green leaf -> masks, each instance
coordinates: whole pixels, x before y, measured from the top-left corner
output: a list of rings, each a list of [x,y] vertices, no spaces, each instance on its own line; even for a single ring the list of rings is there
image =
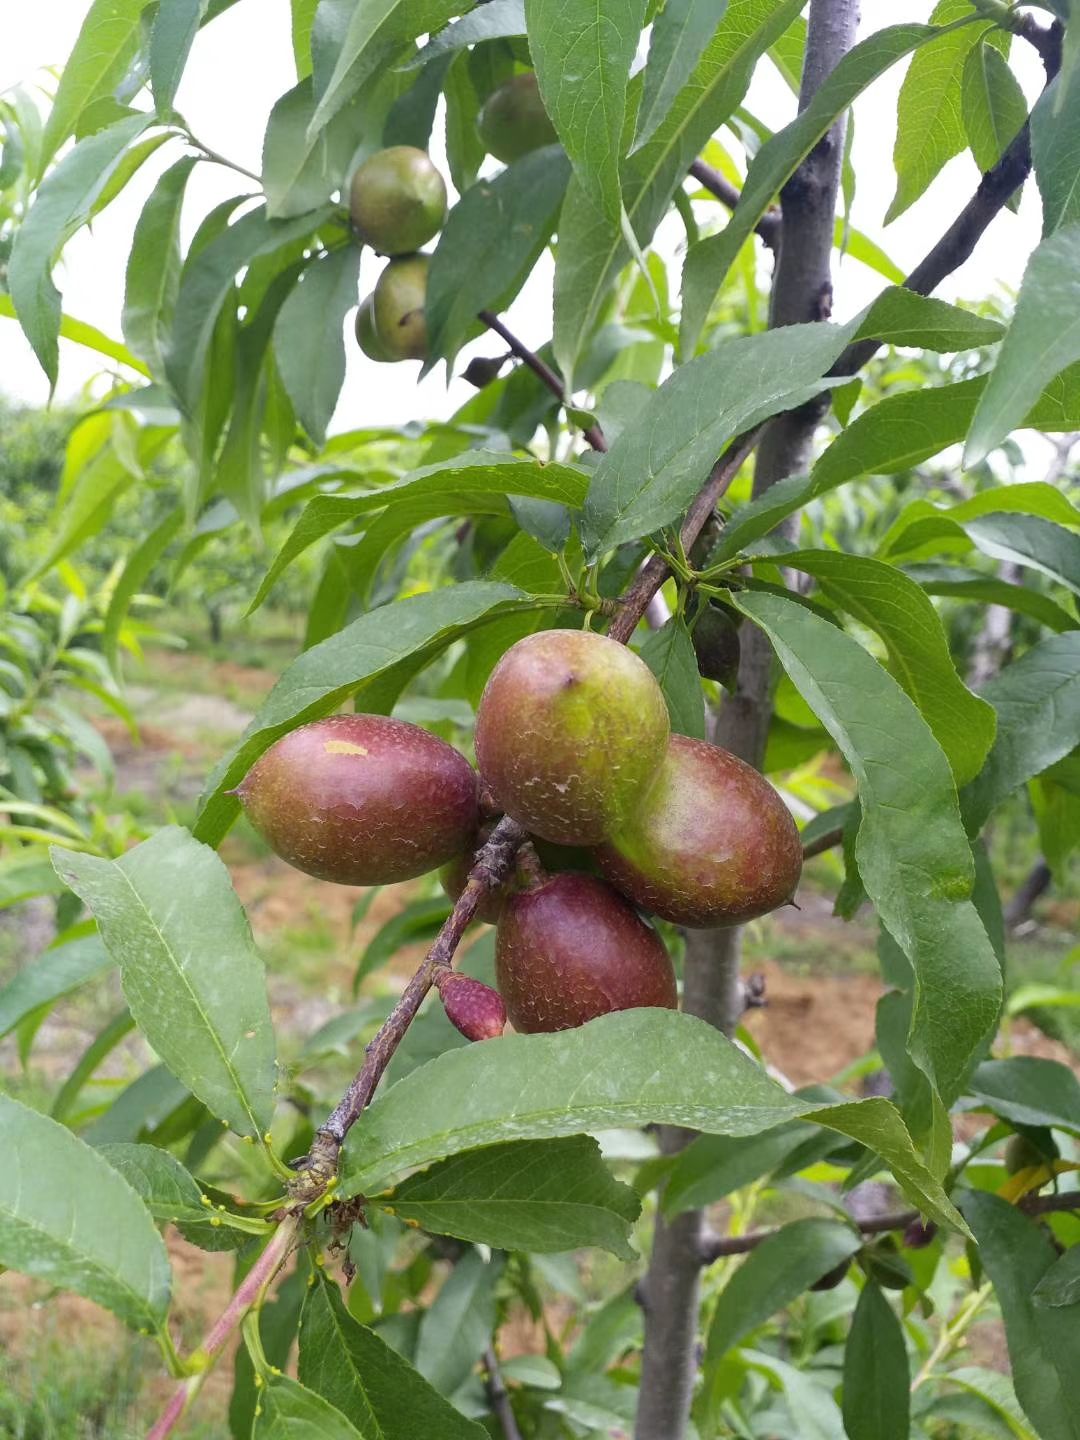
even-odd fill
[[[735,604],[768,634],[788,675],[842,751],[856,778],[862,815],[856,845],[859,873],[882,921],[913,964],[916,980],[910,1047],[912,1058],[948,1104],[959,1094],[976,1058],[995,1029],[1001,1003],[1002,984],[1000,966],[970,897],[974,882],[974,869],[947,760],[918,711],[899,686],[855,640],[798,604],[774,594],[739,594]]]
[[[304,271],[279,312],[274,331],[274,345],[279,374],[302,426],[316,444],[323,446],[345,377],[346,359],[343,328],[346,315],[357,305],[360,257],[359,247],[349,247],[315,259]]]
[[[679,1153],[665,1180],[662,1197],[664,1215],[671,1216],[708,1205],[782,1167],[788,1172],[787,1161],[805,1151],[805,1164],[810,1164],[838,1142],[829,1131],[822,1131],[816,1136],[800,1122],[792,1122],[750,1137],[700,1135]]]
[[[85,1085],[101,1063],[134,1028],[134,1021],[125,1006],[102,1027],[82,1053],[55,1096],[50,1112],[53,1119],[70,1126],[73,1108]]]
[[[0,1172],[0,1264],[78,1293],[115,1313],[125,1324],[137,1329],[154,1329],[163,1324],[169,1303],[171,1275],[165,1249],[149,1215],[136,1194],[96,1152],[61,1125],[0,1093],[0,1129],[5,1137],[6,1157]]]
[[[204,1223],[209,1217],[208,1207],[203,1203],[203,1193],[194,1178],[175,1156],[157,1146],[125,1143],[112,1143],[98,1147],[98,1152],[128,1183],[139,1196],[155,1220],[172,1222],[189,1221]]]
[[[19,971],[0,991],[0,1038],[8,1034],[26,1018],[42,1007],[52,1004],[110,968],[113,962],[96,933],[56,942],[31,963]]]
[[[1006,1120],[1020,1125],[1056,1127],[1080,1134],[1080,1082],[1069,1068],[1055,1061],[1026,1056],[1016,1056],[1008,1059],[985,1061],[976,1069],[968,1088],[978,1104],[989,1108]]]
[[[445,105],[445,137],[447,162],[452,182],[460,195],[473,187],[486,153],[478,132],[478,119],[482,104],[482,98],[475,81],[471,54],[459,52],[449,63],[442,87]]]
[[[1058,1257],[1048,1237],[1026,1217],[1000,1197],[985,1192],[969,1192],[962,1205],[979,1245],[979,1259],[993,1284],[1003,1318],[1016,1395],[1042,1440],[1076,1440],[1080,1435],[1080,1371],[1076,1363],[1076,1319],[1065,1309],[1042,1307],[1033,1302],[1033,1290],[1054,1265]]]
[[[422,1436],[450,1440],[482,1440],[486,1432],[460,1414],[411,1366],[371,1330],[357,1322],[347,1310],[338,1287],[321,1272],[316,1272],[314,1286],[308,1291],[300,1323],[299,1375],[302,1382],[354,1422],[363,1437],[381,1440],[416,1440]]]
[[[833,1220],[812,1218],[785,1225],[752,1250],[733,1273],[721,1293],[706,1343],[706,1366],[714,1366],[748,1334],[804,1293],[812,1284],[855,1254],[863,1242],[854,1227]]]
[[[454,1156],[402,1182],[385,1202],[395,1215],[426,1230],[486,1244],[496,1249],[557,1253],[593,1245],[606,1249],[627,1261],[637,1258],[629,1243],[630,1227],[640,1212],[640,1202],[630,1188],[614,1180],[600,1156],[599,1146],[591,1137],[576,1136],[552,1140],[509,1142]]]
[[[636,135],[632,153],[640,149],[652,136],[668,114],[676,98],[692,75],[706,46],[724,17],[728,0],[670,0],[653,21],[648,59],[644,74],[643,93],[638,112]]]
[[[969,147],[980,171],[984,173],[995,167],[1026,120],[1028,111],[1026,98],[1001,51],[993,45],[981,40],[970,49],[963,68],[961,116]]]
[[[207,10],[209,0],[160,0],[151,32],[149,60],[151,86],[158,116],[165,121],[169,119],[177,90],[193,43]]]
[[[155,378],[162,379],[165,373],[165,351],[172,326],[180,275],[180,220],[187,183],[196,162],[193,157],[186,157],[175,164],[162,175],[143,208],[134,233],[128,259],[122,323],[124,337],[133,352],[143,360]]]
[[[782,1392],[794,1430],[802,1440],[843,1440],[841,1413],[828,1388],[805,1371],[763,1352],[745,1351],[741,1358],[746,1366],[765,1375]]]
[[[181,528],[183,521],[182,511],[178,508],[170,512],[160,524],[153,529],[131,554],[111,594],[102,632],[102,649],[111,667],[116,670],[118,663],[118,649],[121,631],[134,597]]]
[[[980,532],[968,532],[968,523],[988,518],[999,523],[1004,515],[1033,516],[1072,528],[1080,526],[1080,512],[1056,486],[1033,480],[1027,483],[999,486],[979,492],[965,501],[943,508],[924,500],[914,501],[902,510],[880,543],[879,551],[890,559],[902,555],[917,558],[920,553],[933,553],[942,549],[964,551]],[[1017,543],[1008,558],[1016,558],[1020,563],[1030,565],[1026,551],[1037,552],[1038,545]],[[988,545],[994,543],[991,529],[985,533]]]
[[[503,1269],[503,1257],[497,1256],[486,1262],[474,1249],[458,1261],[435,1300],[420,1321],[415,1356],[416,1368],[444,1395],[453,1395],[468,1378],[496,1328],[495,1286]]]
[[[1057,1260],[1043,1276],[1033,1291],[1033,1299],[1036,1306],[1052,1308],[1068,1307],[1080,1303],[1080,1246],[1075,1246]]]
[[[125,996],[138,1025],[161,1059],[213,1112],[239,1134],[261,1139],[273,1116],[274,1038],[266,995],[264,971],[245,916],[219,857],[180,827],[167,827],[114,862],[54,848],[54,862],[60,875],[96,915],[106,948],[119,964]],[[197,896],[198,904],[177,904],[181,895]]]
[[[998,338],[1000,328],[963,311],[898,287],[885,290],[863,313],[841,327],[820,323],[794,325],[720,342],[713,350],[680,367],[643,405],[639,418],[623,430],[597,466],[584,511],[582,537],[589,551],[594,554],[667,525],[683,512],[726,442],[769,417],[803,402],[833,382],[825,376],[851,342],[868,335],[894,343],[949,350]]]
[[[849,1440],[908,1440],[911,1428],[910,1371],[903,1328],[877,1284],[867,1279],[857,1303],[844,1356],[843,1389],[843,1412],[844,1428]]]
[[[997,736],[983,771],[965,790],[961,801],[968,833],[977,833],[994,809],[1014,790],[1065,756],[1080,743],[1080,630],[1073,630],[1046,639],[994,676],[981,692],[997,711]]]
[[[444,28],[427,43],[403,68],[412,69],[421,67],[442,56],[450,55],[463,48],[489,40],[526,35],[524,0],[488,0],[483,6],[478,6]]]
[[[693,642],[682,618],[672,618],[660,629],[650,633],[640,648],[640,655],[655,675],[664,694],[673,732],[701,740],[706,739],[704,697]]]
[[[366,614],[336,634],[305,652],[285,670],[239,744],[218,764],[201,803],[194,833],[209,844],[220,841],[239,811],[239,802],[226,792],[239,783],[261,753],[281,735],[300,724],[335,712],[352,695],[367,712],[388,712],[410,678],[451,643],[485,622],[536,604],[513,586],[472,581],[447,590],[410,597]]]
[[[983,49],[982,36],[995,33],[985,23],[952,29],[914,55],[900,90],[897,120],[897,136],[893,156],[898,188],[884,220],[888,225],[922,195],[949,159],[963,151],[967,140],[961,114],[967,62],[974,49]],[[930,17],[933,24],[942,25],[978,18],[968,0],[939,0]]]
[[[906,571],[928,594],[959,599],[982,605],[999,605],[1029,616],[1045,627],[1057,632],[1076,628],[1077,618],[1043,593],[957,567],[943,565],[923,564],[906,567]]]
[[[980,550],[994,558],[1013,562],[1037,570],[1064,585],[1075,593],[1080,595],[1080,535],[1036,516],[991,514],[966,523],[963,528]]]
[[[1030,126],[1032,161],[1042,203],[1044,238],[1080,219],[1080,180],[1076,159],[1080,138],[1080,87],[1069,85],[1062,99],[1064,104],[1058,104],[1062,81],[1059,76],[1045,90],[1032,110]]]
[[[569,177],[569,162],[559,146],[537,149],[506,168],[493,179],[481,179],[467,191],[451,211],[431,260],[426,295],[429,348],[428,368],[442,357],[450,368],[462,344],[483,328],[476,317],[480,310],[502,311],[513,300],[551,236]]]
[[[803,7],[803,0],[729,0],[726,13],[695,71],[650,141],[624,164],[622,174],[624,208],[639,246],[647,245],[689,167],[715,131],[730,117],[745,95],[755,63]],[[572,180],[561,212],[556,263],[554,353],[568,386],[579,356],[590,339],[605,298],[621,269],[632,257],[620,226],[595,208],[579,181]]]
[[[542,100],[589,202],[613,224],[618,224],[622,208],[620,170],[629,73],[645,17],[645,0],[536,0],[524,0],[529,45]]]
[[[996,721],[992,705],[966,688],[955,669],[946,635],[935,608],[917,583],[895,567],[868,557],[821,550],[796,552],[784,557],[784,564],[815,576],[825,594],[856,620],[877,632],[885,643],[891,672],[917,706],[949,760],[957,786],[972,779],[981,769],[995,737]]]
[[[141,15],[149,0],[94,0],[87,12],[74,47],[65,64],[42,137],[37,174],[39,178],[61,145],[75,133],[80,116],[95,101],[112,95],[123,78],[138,45]]]
[[[155,1137],[181,1114],[195,1108],[199,1117],[205,1114],[204,1108],[195,1101],[185,1086],[163,1065],[159,1064],[146,1071],[125,1087],[109,1107],[83,1132],[86,1142],[96,1147],[108,1143],[126,1143]]]
[[[276,101],[269,119],[263,145],[262,178],[268,217],[279,220],[302,215],[325,204],[336,190],[344,190],[362,139],[381,130],[383,112],[388,109],[399,80],[389,71],[385,83],[372,86],[343,109],[326,129],[312,134],[310,124],[315,106],[312,78],[307,78]]]
[[[680,350],[685,355],[692,354],[709,309],[741,247],[749,239],[762,215],[804,158],[852,102],[871,83],[905,55],[942,35],[938,27],[916,24],[890,26],[869,36],[844,56],[796,119],[764,144],[751,162],[738,207],[723,231],[690,247],[684,270]]]
[[[285,1376],[274,1377],[273,1383],[260,1388],[250,1440],[366,1440],[365,1435],[355,1428],[340,1411],[317,1394]]]
[[[957,1369],[951,1369],[940,1378],[950,1384],[955,1384],[968,1394],[976,1396],[1000,1416],[1006,1424],[1008,1432],[1006,1440],[1013,1440],[1017,1436],[1022,1440],[1037,1440],[1027,1423],[1026,1418],[1017,1400],[1011,1380],[1001,1372],[976,1366],[964,1366]]]
[[[60,294],[52,280],[52,264],[63,245],[87,219],[127,148],[149,125],[153,117],[135,114],[79,142],[40,186],[29,212],[16,232],[7,274],[8,289],[20,323],[53,387],[57,380],[61,306]]]
[[[1039,244],[1028,261],[1013,316],[968,432],[963,464],[969,468],[980,462],[1022,422],[1050,381],[1080,357],[1080,224],[1074,223],[1060,229]]]
[[[147,367],[129,350],[119,342],[106,335],[94,326],[65,314],[61,319],[59,333],[61,337],[125,366],[145,376],[150,375]],[[0,294],[0,316],[13,320],[17,318],[10,295]]]

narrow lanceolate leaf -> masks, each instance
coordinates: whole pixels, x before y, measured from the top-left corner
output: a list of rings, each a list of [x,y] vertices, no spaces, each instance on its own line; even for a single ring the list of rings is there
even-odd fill
[[[450,55],[458,50],[487,40],[525,35],[526,29],[524,0],[489,0],[486,4],[477,7],[441,30],[402,68],[411,69],[423,67],[438,57]]]
[[[486,1432],[455,1409],[430,1383],[371,1330],[357,1322],[347,1310],[338,1287],[321,1272],[317,1272],[315,1285],[308,1292],[300,1323],[299,1374],[302,1383],[323,1397],[356,1426],[362,1436],[380,1440],[418,1440],[422,1436],[450,1440],[483,1440]]]
[[[383,114],[394,96],[383,86],[375,86],[373,92],[361,94],[342,109],[327,128],[312,135],[309,127],[316,103],[310,76],[279,98],[271,111],[263,143],[262,179],[269,218],[284,219],[310,212],[328,201],[334,191],[344,190],[352,162],[365,135],[382,129]]]
[[[1080,218],[1080,86],[1073,84],[1066,91],[1063,104],[1059,105],[1060,79],[1056,79],[1044,92],[1032,111],[1030,128],[1033,166],[1042,202],[1044,237]]]
[[[144,360],[155,378],[163,379],[165,371],[165,349],[172,324],[181,266],[179,234],[183,201],[188,179],[196,163],[194,157],[185,157],[163,174],[146,203],[136,226],[128,259],[122,325],[124,337],[132,351]]]
[[[179,531],[183,522],[183,513],[179,507],[170,512],[146,537],[129,557],[111,595],[102,633],[102,649],[110,665],[115,670],[118,663],[118,652],[121,632],[132,600],[157,563]]]
[[[1034,1305],[1054,1308],[1074,1306],[1080,1302],[1080,1246],[1074,1245],[1047,1270],[1033,1292]]]
[[[347,627],[304,653],[282,675],[241,741],[216,769],[202,802],[195,830],[199,839],[217,844],[239,812],[239,802],[226,792],[239,783],[261,753],[283,733],[301,723],[333,713],[352,695],[361,709],[371,712],[388,712],[409,678],[445,648],[486,621],[535,606],[531,598],[513,586],[473,581],[446,590],[407,598],[364,615]]]
[[[677,96],[694,71],[708,42],[723,18],[728,0],[669,0],[653,22],[641,102],[639,107],[634,150],[641,149],[667,116]]]
[[[983,1045],[992,1033],[1000,1010],[1002,983],[999,964],[970,897],[974,881],[974,869],[946,757],[914,705],[890,676],[855,640],[793,601],[760,592],[738,596],[737,606],[767,632],[790,678],[843,752],[857,780],[862,818],[855,846],[862,881],[883,923],[914,965],[916,987],[910,1044],[912,1058],[948,1104],[959,1094]]]
[[[274,329],[274,350],[279,373],[303,429],[321,447],[344,381],[346,364],[344,329],[345,317],[357,305],[360,256],[360,248],[349,246],[316,259],[307,267],[281,308]]]
[[[38,161],[38,177],[61,146],[75,132],[80,115],[95,101],[111,95],[122,79],[138,45],[140,30],[140,17],[149,0],[94,0],[84,20],[76,43],[63,68],[60,83],[43,133]]]
[[[985,173],[996,165],[1027,118],[1027,103],[1023,91],[999,49],[982,39],[971,48],[964,64],[962,83],[962,118],[968,144],[979,170]]]
[[[963,348],[996,339],[1001,330],[940,301],[928,301],[902,288],[889,288],[860,315],[844,325],[808,324],[791,326],[726,341],[676,371],[645,403],[637,420],[625,428],[598,464],[585,506],[581,539],[593,554],[659,529],[682,514],[727,442],[772,415],[802,402],[832,383],[826,375],[850,342],[867,335],[895,343],[935,349]]]
[[[805,2],[800,0],[729,0],[726,13],[693,73],[650,141],[624,163],[622,174],[624,208],[639,246],[647,245],[691,163],[714,132],[726,121],[744,97],[756,62],[792,21]],[[632,257],[620,226],[592,206],[582,185],[575,178],[570,184],[559,222],[559,242],[556,260],[554,350],[560,370],[568,381],[597,321],[604,299],[620,270]]]
[[[1076,629],[1077,618],[1045,594],[1020,585],[1002,581],[962,567],[930,563],[909,566],[906,571],[930,595],[949,597],[980,604],[1003,606],[1029,616],[1040,624],[1056,632]]]
[[[994,558],[1013,562],[1040,571],[1080,595],[1080,535],[1059,525],[1034,516],[989,514],[966,523],[963,528],[979,549]]]
[[[846,55],[816,92],[812,101],[799,117],[762,146],[751,164],[739,204],[725,228],[716,235],[692,246],[688,253],[683,277],[683,306],[679,348],[685,356],[692,353],[710,307],[743,243],[752,235],[761,216],[804,157],[864,89],[901,58],[942,34],[937,26],[906,24],[889,27],[868,37]]]
[[[966,1195],[962,1208],[978,1241],[980,1261],[993,1284],[1004,1322],[1016,1395],[1041,1440],[1077,1440],[1080,1435],[1080,1369],[1076,1362],[1076,1316],[1072,1310],[1037,1305],[1032,1293],[1058,1260],[1049,1237],[1028,1218],[1000,1197],[980,1191]]]
[[[597,1245],[629,1261],[636,1256],[629,1243],[630,1226],[640,1213],[640,1203],[634,1191],[614,1179],[601,1159],[598,1145],[591,1137],[577,1136],[554,1140],[508,1142],[455,1156],[405,1180],[384,1202],[401,1219],[437,1234],[445,1234],[506,1250],[556,1252]]]
[[[661,629],[651,632],[641,647],[641,657],[653,672],[664,694],[673,732],[702,740],[706,739],[704,698],[694,646],[684,621],[676,617],[667,622]]]
[[[281,1376],[260,1389],[250,1440],[366,1440],[365,1436],[336,1408],[319,1395],[285,1376]]]
[[[614,224],[619,224],[621,205],[620,169],[629,74],[644,20],[646,0],[525,0],[526,23],[531,54],[543,103],[590,202]]]
[[[105,971],[113,962],[97,935],[85,935],[50,947],[31,964],[20,970],[0,991],[0,1038],[9,1033],[23,1020],[41,1007],[49,1005]]]
[[[855,1227],[834,1220],[811,1218],[788,1224],[749,1253],[732,1275],[721,1294],[707,1339],[706,1364],[716,1365],[741,1339],[804,1293],[813,1284],[855,1254],[863,1242]]]
[[[52,266],[60,249],[87,219],[126,150],[151,121],[151,116],[137,115],[122,120],[80,142],[61,162],[39,189],[29,213],[16,232],[7,274],[8,288],[18,319],[52,385],[56,386],[61,310],[60,294],[52,280]]]
[[[877,632],[885,643],[891,671],[919,709],[949,761],[957,786],[973,779],[981,768],[995,736],[996,714],[988,701],[973,694],[962,682],[953,663],[946,634],[934,606],[917,583],[895,567],[871,558],[832,551],[803,551],[785,557],[784,564],[813,575],[830,598],[856,620]]]
[[[148,376],[147,367],[125,346],[118,341],[106,335],[96,327],[69,315],[62,315],[59,332],[61,337],[130,368],[139,375]],[[10,296],[0,293],[0,316],[14,321],[17,317]]]
[[[54,849],[55,868],[95,915],[107,950],[120,965],[123,987],[131,1012],[151,1045],[176,1076],[219,1118],[240,1134],[260,1138],[269,1127],[273,1112],[274,1038],[266,994],[264,971],[246,918],[219,857],[180,827],[167,827],[114,862]],[[183,904],[184,897],[198,896],[196,905]]]
[[[984,34],[995,33],[985,23],[965,24],[948,31],[915,54],[902,84],[898,104],[897,135],[893,158],[897,176],[897,190],[884,220],[887,225],[923,194],[947,161],[964,149],[967,139],[961,114],[965,66],[973,48],[980,45]],[[933,24],[945,26],[957,21],[978,19],[967,0],[939,0],[930,17]]]
[[[431,260],[426,296],[430,362],[443,358],[451,366],[461,345],[483,327],[476,317],[480,310],[501,311],[512,301],[551,236],[571,171],[563,149],[550,145],[524,156],[492,179],[482,178],[469,188],[450,213]]]
[[[981,461],[1021,423],[1049,382],[1080,356],[1080,223],[1075,222],[1058,230],[1038,246],[1028,261],[1012,322],[999,350],[996,363],[980,399],[965,445],[964,463],[967,468]]]
[[[1029,1056],[1016,1056],[1003,1060],[984,1061],[975,1071],[968,1089],[978,1103],[1015,1124],[1059,1128],[1080,1134],[1080,1083],[1070,1069],[1058,1062]]]
[[[504,1257],[496,1253],[489,1261],[474,1249],[459,1260],[420,1322],[414,1356],[417,1369],[444,1395],[453,1396],[471,1375],[496,1326],[495,1288],[503,1268]]]
[[[150,38],[150,78],[157,114],[163,119],[169,119],[174,99],[193,43],[208,7],[209,0],[160,0]]]
[[[997,805],[1016,789],[1080,746],[1080,629],[1047,638],[997,674],[981,692],[997,712],[997,735],[983,771],[965,790],[962,799],[963,814],[970,834],[980,829]]]
[[[854,1313],[844,1357],[843,1398],[844,1429],[849,1440],[908,1440],[911,1425],[910,1369],[903,1330],[897,1316],[877,1285],[868,1279],[864,1286]]]
[[[162,1324],[169,1305],[170,1271],[164,1246],[149,1214],[133,1190],[100,1155],[61,1125],[0,1093],[0,1128],[7,1152],[0,1173],[0,1264],[80,1294],[113,1312],[130,1327],[149,1330]]]

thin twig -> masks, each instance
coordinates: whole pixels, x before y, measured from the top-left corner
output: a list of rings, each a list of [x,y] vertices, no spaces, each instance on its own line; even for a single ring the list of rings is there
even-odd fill
[[[486,1389],[492,1410],[501,1427],[505,1440],[523,1440],[513,1411],[510,1399],[493,1345],[489,1345],[484,1353],[483,1362],[487,1374]]]
[[[568,403],[563,383],[554,370],[516,336],[497,315],[487,310],[481,310],[478,318],[505,341],[515,355],[525,363],[563,404]],[[608,448],[606,439],[599,425],[595,424],[583,430],[583,436],[592,448],[600,452],[606,452]]]
[[[836,827],[835,829],[825,832],[814,840],[803,846],[803,857],[804,861],[834,848],[843,842],[843,827]]]
[[[722,173],[699,158],[690,165],[689,173],[730,210],[735,211],[742,194]],[[781,212],[775,208],[769,208],[755,226],[755,231],[768,248],[775,251],[779,242]]]
[[[763,1242],[780,1233],[784,1227],[772,1227],[733,1236],[707,1236],[703,1238],[700,1254],[701,1265],[706,1266],[721,1258],[750,1252]],[[908,1210],[857,1222],[860,1231],[867,1235],[906,1230],[912,1223],[920,1218],[918,1211]]]
[[[1025,1214],[1033,1215],[1080,1210],[1080,1191],[1072,1191],[1048,1195],[1030,1194],[1021,1199],[1018,1206]]]

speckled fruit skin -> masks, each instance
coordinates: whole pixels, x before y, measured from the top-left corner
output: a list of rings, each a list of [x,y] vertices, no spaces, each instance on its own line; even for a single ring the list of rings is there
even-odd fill
[[[722,748],[677,735],[672,736],[663,766],[626,826],[596,851],[601,873],[639,907],[683,926],[706,927],[736,925],[771,911],[792,898],[801,875],[802,851],[795,823],[777,793],[758,772]]]
[[[364,241],[380,253],[388,255],[408,254],[419,249],[439,231],[446,217],[447,197],[445,182],[425,152],[412,146],[393,146],[375,153],[354,174],[350,189],[350,213],[353,224]]]
[[[497,159],[507,164],[534,150],[556,142],[557,134],[541,99],[535,74],[530,72],[516,75],[497,88],[487,99],[477,119],[477,132],[486,150]]]
[[[375,325],[373,301],[373,295],[368,295],[360,304],[357,313],[355,328],[355,333],[358,344],[363,353],[372,360],[383,363],[393,362],[397,359],[381,341]]]
[[[477,777],[466,759],[445,742],[412,724],[378,715],[343,715],[313,722],[281,738],[256,763],[238,790],[248,818],[279,856],[309,875],[342,884],[365,886],[408,880],[434,869],[465,848],[477,825]]]
[[[568,871],[508,899],[498,925],[496,943],[496,982],[514,1029],[524,1033],[547,1032],[576,1027],[611,1011],[647,1006],[675,1008],[677,1004],[676,980],[668,953],[656,932],[607,884],[590,876]]]
[[[568,846],[595,844],[610,835],[629,814],[662,762],[669,733],[668,714],[661,690],[649,669],[631,650],[593,632],[553,630],[526,637],[508,650],[490,676],[478,709],[475,740],[480,772],[500,807],[541,838]]]
[[[470,1041],[480,1041],[501,1037],[508,1017],[503,1000],[496,990],[482,982],[453,970],[445,969],[437,974],[434,982],[442,1000],[448,1019]]]
[[[425,308],[426,287],[429,261],[426,255],[413,255],[390,261],[381,273],[372,295],[372,311],[375,329],[379,342],[391,360],[426,359],[428,351]]]

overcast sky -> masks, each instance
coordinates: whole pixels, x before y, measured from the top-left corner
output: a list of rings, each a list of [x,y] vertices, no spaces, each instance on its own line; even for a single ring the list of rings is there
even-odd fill
[[[194,132],[207,144],[256,171],[268,112],[279,95],[294,84],[288,0],[243,0],[198,36],[176,102]],[[904,67],[901,63],[857,103],[854,161],[858,182],[852,222],[877,240],[904,270],[910,270],[971,194],[979,176],[967,153],[951,161],[922,200],[885,230],[881,225],[895,185],[890,155],[895,137],[896,95]],[[138,212],[157,175],[179,155],[179,144],[165,146],[95,224],[93,234],[83,232],[69,245],[56,275],[66,311],[119,336],[125,256]],[[442,366],[418,387],[410,383],[420,367],[409,364],[386,366],[367,361],[349,344],[349,371],[333,429],[447,415],[473,391],[459,378],[446,387]],[[61,65],[75,40],[88,0],[42,0],[18,7],[9,0],[0,55],[0,92],[13,84],[41,82],[43,66]],[[974,256],[939,292],[945,299],[978,298],[999,287],[1017,287],[1030,250],[1038,243],[1041,215],[1036,187],[1029,181],[1018,216],[1002,211]],[[0,318],[0,390],[27,403],[45,403],[48,385],[16,323]],[[538,346],[550,337],[551,269],[543,263],[509,313],[511,324],[527,343]],[[242,178],[218,166],[199,165],[188,187],[186,235],[213,204],[243,190]],[[844,319],[871,299],[883,282],[859,263],[846,258],[835,272],[836,318]],[[794,99],[765,64],[746,104],[775,127],[793,115]],[[890,23],[928,18],[932,0],[863,0],[863,33]],[[99,368],[88,353],[62,341],[59,396],[74,397]],[[1038,93],[1041,71],[1033,49],[1016,41],[1014,65],[1030,99]],[[366,291],[373,284],[380,263],[365,251],[361,283]],[[499,345],[479,341],[473,353],[498,353]]]

